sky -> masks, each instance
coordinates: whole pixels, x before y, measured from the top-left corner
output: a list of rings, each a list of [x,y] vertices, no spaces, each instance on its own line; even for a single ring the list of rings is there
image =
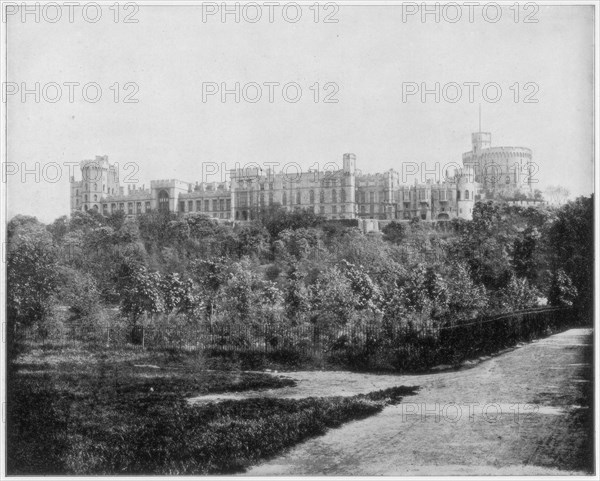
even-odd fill
[[[455,23],[456,11],[440,11],[440,21],[398,5],[374,6],[340,5],[337,10],[320,8],[317,22],[314,9],[304,6],[300,20],[292,22],[296,12],[281,1],[270,22],[268,7],[261,5],[261,18],[252,24],[258,10],[239,8],[239,23],[231,13],[223,19],[221,3],[202,6],[141,6],[135,11],[120,7],[117,23],[114,8],[104,7],[101,18],[92,24],[96,12],[74,9],[72,23],[66,6],[55,24],[56,11],[40,11],[39,23],[34,16],[8,15],[6,23],[7,53],[7,218],[20,214],[34,215],[46,223],[69,213],[69,171],[81,178],[75,163],[103,154],[119,164],[122,181],[148,186],[151,179],[178,179],[190,182],[222,180],[223,172],[237,165],[275,163],[276,171],[291,164],[307,169],[333,162],[341,165],[343,153],[355,152],[359,171],[367,173],[411,169],[410,164],[434,172],[440,166],[461,161],[461,154],[470,150],[470,135],[478,129],[480,104],[483,131],[492,132],[492,145],[530,147],[538,168],[536,189],[560,183],[575,196],[593,193],[593,97],[594,23],[592,6],[540,6],[538,11],[503,9],[500,18],[493,24],[494,12],[474,9],[472,22],[466,6]],[[237,103],[234,94],[220,95],[222,87],[233,90],[237,81],[243,94]],[[20,96],[24,88],[34,91],[38,81],[41,95]],[[434,91],[437,82],[441,96],[420,95],[422,88]],[[256,101],[256,84],[261,87],[262,97]],[[127,14],[138,23],[124,23]],[[473,99],[469,98],[469,85],[473,85]],[[269,102],[269,84],[274,96]]]

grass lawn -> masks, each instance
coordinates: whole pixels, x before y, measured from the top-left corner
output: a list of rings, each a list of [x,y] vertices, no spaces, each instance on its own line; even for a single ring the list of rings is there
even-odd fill
[[[191,406],[186,401],[187,397],[209,393],[238,391],[294,385],[292,380],[268,374],[206,369],[204,359],[191,356],[180,358],[161,353],[90,351],[75,348],[58,350],[50,348],[32,350],[21,355],[9,379],[7,398],[8,444],[7,474],[223,474],[243,471],[246,466],[273,455],[309,437],[321,434],[328,428],[381,411],[387,404],[399,402],[402,396],[414,393],[413,389],[401,387],[348,398],[310,398],[299,400],[263,398]]]

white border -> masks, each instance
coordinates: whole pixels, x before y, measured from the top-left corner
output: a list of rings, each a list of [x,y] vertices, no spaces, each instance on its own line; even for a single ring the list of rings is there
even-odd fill
[[[478,4],[494,3],[504,6],[532,3],[542,6],[581,6],[590,5],[595,7],[594,24],[594,67],[595,71],[594,92],[594,161],[595,223],[595,257],[594,370],[594,383],[595,463],[596,475],[586,476],[553,476],[552,479],[569,479],[596,480],[600,474],[599,447],[599,387],[598,383],[600,338],[597,321],[600,310],[599,287],[600,261],[599,256],[600,233],[599,218],[600,203],[598,197],[600,183],[599,170],[596,165],[600,157],[600,144],[598,134],[600,104],[598,84],[599,78],[599,58],[600,32],[599,26],[600,2],[596,0],[589,0],[569,2],[542,1],[530,2],[519,0],[497,0],[493,2],[482,0]],[[2,427],[0,431],[0,480],[5,478],[5,446],[5,411],[6,393],[5,387],[6,353],[4,348],[6,329],[6,263],[2,257],[0,273],[0,322],[2,326],[2,344],[0,348],[0,381],[2,385],[1,411]],[[432,5],[457,4],[464,4],[469,2],[436,1],[426,0],[407,2],[379,0],[371,2],[363,0],[328,1],[306,0],[295,0],[299,4],[305,6],[332,3],[342,6],[400,6],[404,4]],[[178,0],[166,3],[148,0],[130,2],[119,0],[97,0],[93,3],[82,0],[80,4],[97,3],[103,6],[132,3],[142,6],[176,6],[201,5],[205,3],[229,4],[264,3],[264,0],[253,1],[249,0],[207,2]],[[0,181],[0,246],[3,250],[6,236],[7,212],[7,199],[6,184]],[[4,165],[7,161],[7,140],[6,136],[7,120],[6,104],[2,102],[0,109],[0,138],[0,162]],[[0,74],[3,83],[7,81],[7,33],[6,24],[0,22]],[[513,480],[521,477],[533,480],[546,480],[546,476],[468,476],[468,480]],[[384,479],[435,479],[456,481],[460,476],[389,476]],[[45,0],[8,2],[0,0],[2,12],[7,4],[30,4],[65,3]],[[91,477],[85,478],[104,479],[139,480],[149,476],[105,476]],[[333,476],[320,476],[316,477],[301,477],[319,480],[345,480],[347,477]],[[43,476],[48,480],[76,480],[76,476]],[[41,476],[11,476],[10,479],[18,480],[39,479]],[[283,480],[302,478],[298,476],[287,477],[274,476],[269,480]],[[367,479],[380,480],[382,476],[357,476],[352,479]],[[152,479],[176,479],[182,477],[168,476],[151,476]],[[239,476],[217,476],[221,479],[239,479]],[[199,476],[184,476],[188,478],[199,479],[205,477]],[[245,479],[263,479],[258,477],[244,476]],[[280,0],[279,4],[293,3],[286,0]]]

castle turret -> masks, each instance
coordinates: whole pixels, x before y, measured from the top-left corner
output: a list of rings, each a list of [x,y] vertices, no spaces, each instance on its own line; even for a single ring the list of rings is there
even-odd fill
[[[469,165],[465,165],[461,172],[457,174],[457,179],[456,186],[457,190],[456,195],[457,200],[458,218],[467,220],[471,220],[473,210],[476,191],[475,176],[473,167]]]

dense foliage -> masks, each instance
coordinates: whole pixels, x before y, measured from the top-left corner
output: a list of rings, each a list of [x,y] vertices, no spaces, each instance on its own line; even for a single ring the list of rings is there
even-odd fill
[[[381,234],[363,234],[349,222],[330,221],[303,211],[289,213],[277,207],[262,213],[256,221],[239,225],[221,223],[200,214],[181,216],[152,212],[128,219],[121,211],[110,215],[76,212],[45,226],[32,217],[16,216],[8,225],[8,315],[11,333],[25,326],[49,331],[55,324],[116,322],[105,313],[119,311],[120,322],[135,325],[183,324],[209,327],[242,324],[252,326],[317,326],[324,331],[368,323],[386,327],[402,325],[415,329],[459,323],[479,316],[525,309],[545,304],[575,306],[582,316],[590,316],[593,303],[593,197],[578,199],[559,208],[526,208],[489,201],[476,203],[472,221],[455,220],[437,225],[416,221],[408,223],[390,222]]]

